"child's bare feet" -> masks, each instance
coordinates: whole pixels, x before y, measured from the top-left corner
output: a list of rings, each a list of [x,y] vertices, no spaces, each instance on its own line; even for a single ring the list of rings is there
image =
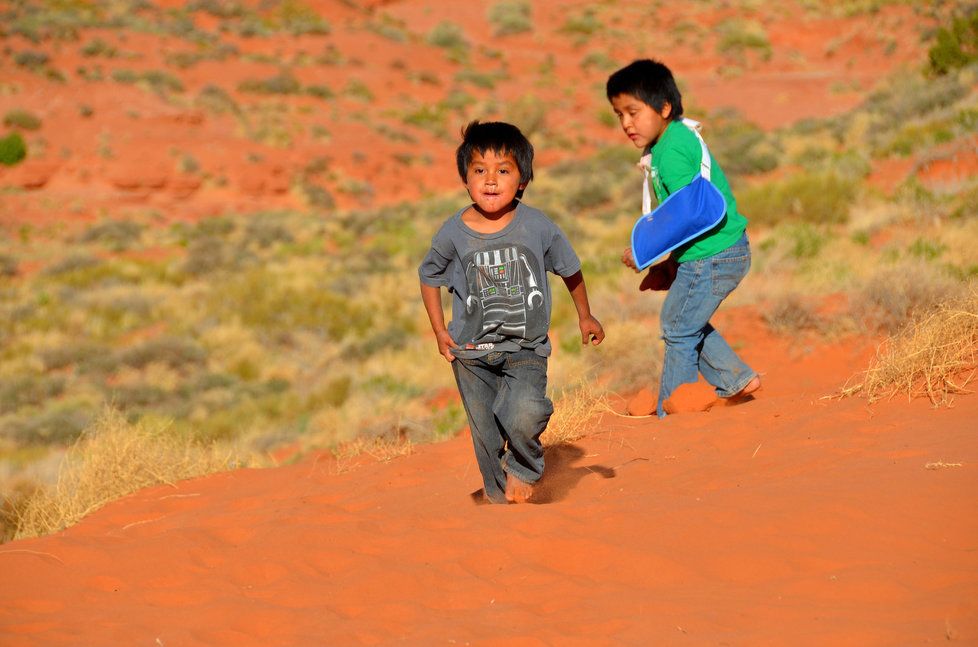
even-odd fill
[[[759,376],[755,375],[748,383],[745,387],[731,397],[731,399],[743,399],[760,389],[761,385],[761,381]]]
[[[523,481],[511,474],[507,472],[507,480],[505,494],[507,500],[511,503],[527,503],[533,494],[533,485]]]

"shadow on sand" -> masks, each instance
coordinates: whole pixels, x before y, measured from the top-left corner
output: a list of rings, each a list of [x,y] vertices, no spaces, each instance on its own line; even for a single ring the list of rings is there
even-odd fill
[[[529,503],[536,504],[548,504],[563,500],[582,478],[592,474],[607,479],[616,477],[615,469],[599,465],[590,465],[575,467],[571,464],[585,456],[584,450],[574,444],[561,444],[545,448],[545,473],[536,485]],[[482,488],[470,494],[472,501],[478,505],[489,504]]]

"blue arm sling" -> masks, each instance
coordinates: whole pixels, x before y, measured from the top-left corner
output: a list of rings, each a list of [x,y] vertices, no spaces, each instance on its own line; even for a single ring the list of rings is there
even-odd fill
[[[631,247],[634,260],[639,270],[664,260],[671,251],[717,226],[724,218],[726,211],[726,202],[719,190],[710,182],[711,164],[709,151],[699,131],[699,123],[689,119],[683,119],[683,123],[697,136],[701,145],[701,163],[700,174],[689,184],[671,194],[655,209],[651,210],[650,169],[643,169],[645,176],[643,191],[642,215],[636,222],[631,233]]]

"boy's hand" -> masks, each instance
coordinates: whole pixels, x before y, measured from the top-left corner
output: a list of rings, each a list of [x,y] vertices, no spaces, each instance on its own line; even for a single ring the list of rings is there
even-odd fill
[[[640,285],[640,290],[654,290],[656,291],[669,290],[676,277],[678,269],[678,264],[670,258],[663,262],[650,268],[648,273],[642,281]]]
[[[592,316],[587,316],[579,320],[579,325],[582,337],[582,344],[585,345],[590,341],[595,346],[599,345],[605,337],[603,328],[598,320]]]
[[[444,356],[448,362],[454,361],[455,357],[451,352],[451,348],[457,347],[457,345],[446,329],[436,333],[435,334],[440,354]]]
[[[634,259],[631,247],[627,247],[624,251],[621,259],[623,263],[637,273],[639,270]]]

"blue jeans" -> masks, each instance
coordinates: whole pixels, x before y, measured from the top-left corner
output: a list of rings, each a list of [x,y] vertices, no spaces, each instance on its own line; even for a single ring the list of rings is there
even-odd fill
[[[539,439],[553,412],[553,404],[546,394],[548,360],[531,350],[524,349],[516,352],[494,352],[477,359],[454,359],[452,366],[468,420],[477,462],[482,475],[487,498],[496,503],[506,503],[505,492],[507,472],[527,483],[535,483],[543,475],[544,463],[543,447]]]
[[[709,321],[720,304],[738,285],[749,269],[751,257],[749,244],[746,233],[737,243],[713,256],[679,264],[678,272],[663,304],[660,319],[665,348],[658,403],[658,416],[664,418],[663,404],[677,387],[685,383],[696,383],[699,372],[715,388],[718,396],[729,397],[743,389],[757,373],[740,359]]]

